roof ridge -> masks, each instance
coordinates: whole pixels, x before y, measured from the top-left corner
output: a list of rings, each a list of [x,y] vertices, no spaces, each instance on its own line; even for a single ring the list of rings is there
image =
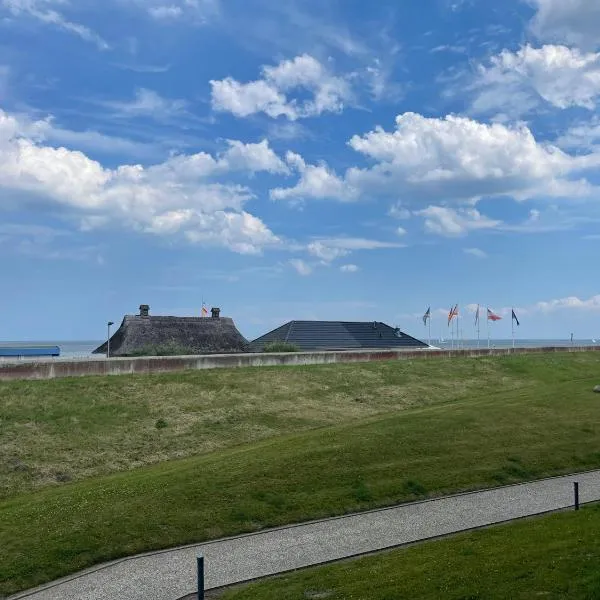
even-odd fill
[[[296,321],[292,320],[289,322],[289,326],[284,341],[287,342],[289,338],[291,332],[293,328],[295,322]]]

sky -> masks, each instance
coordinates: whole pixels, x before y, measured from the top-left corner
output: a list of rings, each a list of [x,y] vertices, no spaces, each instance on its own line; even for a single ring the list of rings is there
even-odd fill
[[[381,320],[420,338],[426,335],[421,317],[431,305],[433,336],[447,335],[448,308],[459,303],[464,337],[472,335],[475,307],[488,307],[505,318],[493,324],[493,337],[511,337],[511,308],[520,317],[519,338],[600,338],[600,35],[600,4],[595,0],[403,0],[329,0],[104,0],[0,0],[0,340],[102,339],[107,325],[149,303],[151,314],[200,315],[201,305],[218,306],[250,340],[292,319]]]

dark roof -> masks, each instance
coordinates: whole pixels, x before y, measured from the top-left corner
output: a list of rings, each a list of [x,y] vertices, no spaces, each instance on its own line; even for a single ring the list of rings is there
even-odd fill
[[[249,346],[249,351],[260,352],[266,343],[278,341],[288,342],[295,345],[301,350],[334,350],[368,348],[426,348],[427,344],[384,323],[380,322],[301,321],[291,321],[278,328],[252,341]]]
[[[110,356],[127,356],[153,348],[169,346],[184,349],[190,354],[231,353],[246,351],[248,342],[237,329],[232,319],[225,317],[214,318],[208,317],[143,316],[124,316],[123,322],[110,340]],[[106,342],[93,352],[96,353],[106,353]]]

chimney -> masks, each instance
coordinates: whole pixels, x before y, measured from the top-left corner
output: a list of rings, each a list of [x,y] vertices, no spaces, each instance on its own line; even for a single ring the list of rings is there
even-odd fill
[[[213,307],[212,309],[211,307],[211,314],[212,318],[216,319],[220,318],[220,308]]]
[[[138,316],[145,317],[149,317],[149,305],[145,304],[141,304],[139,308],[140,311],[140,315]]]

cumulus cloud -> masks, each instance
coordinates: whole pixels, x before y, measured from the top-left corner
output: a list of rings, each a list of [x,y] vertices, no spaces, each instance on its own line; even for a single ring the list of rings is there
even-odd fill
[[[580,107],[593,111],[600,95],[600,53],[584,53],[577,49],[559,45],[546,45],[537,49],[527,44],[516,52],[505,50],[491,58],[489,65],[483,65],[479,67],[474,87],[476,95],[472,108],[475,113],[486,113],[492,111],[499,111],[507,115],[517,116],[533,109],[541,103],[545,103],[560,109]]]
[[[334,75],[323,65],[311,56],[304,54],[293,59],[280,62],[277,66],[263,66],[261,79],[242,84],[231,77],[220,80],[211,80],[213,110],[230,112],[239,118],[262,112],[273,118],[284,117],[292,121],[321,114],[325,112],[340,112],[351,97],[350,87],[346,79]],[[302,100],[298,97],[307,91],[312,96],[307,100]]]
[[[374,165],[366,168],[353,167],[340,177],[323,164],[319,165],[316,177],[312,180],[307,177],[308,168],[300,161],[288,158],[288,164],[294,164],[301,175],[300,181],[292,188],[279,188],[272,193],[273,198],[300,197],[304,199],[334,197],[343,200],[381,196],[406,198],[411,204],[432,202],[442,197],[447,202],[474,202],[485,196],[511,195],[519,200],[541,195],[560,196],[590,193],[584,181],[570,181],[572,175],[600,165],[599,155],[570,156],[552,144],[538,142],[528,127],[522,124],[509,126],[500,123],[488,124],[467,118],[450,115],[443,118],[430,118],[414,113],[405,113],[396,117],[396,129],[390,132],[378,127],[364,135],[354,135],[348,143]]]
[[[463,236],[473,231],[497,228],[502,222],[491,219],[483,215],[476,209],[456,209],[438,206],[430,206],[425,209],[416,212],[417,216],[422,216],[425,220],[424,225],[427,232],[448,237],[458,237]]]
[[[275,200],[334,199],[345,201],[350,201],[357,198],[357,191],[340,178],[323,163],[316,165],[307,165],[301,156],[289,151],[286,156],[286,161],[290,167],[300,174],[300,179],[295,186],[288,188],[275,188],[270,191],[270,197]]]
[[[163,163],[148,167],[137,165],[122,165],[112,169],[106,168],[81,152],[44,145],[42,133],[46,125],[33,123],[24,128],[18,120],[0,110],[0,188],[19,194],[20,201],[25,202],[30,198],[50,203],[64,214],[80,220],[82,228],[110,226],[125,227],[139,231],[163,235],[180,234],[191,242],[224,246],[241,253],[259,252],[263,247],[279,243],[279,239],[261,220],[245,211],[244,204],[254,195],[246,186],[220,180],[231,172],[250,173],[261,171],[273,173],[286,172],[287,167],[264,141],[252,145],[230,140],[228,149],[215,156],[205,153],[173,156]]]
[[[94,43],[99,49],[104,50],[109,48],[108,43],[100,36],[89,28],[79,23],[74,22],[65,17],[61,12],[55,10],[54,6],[63,6],[68,3],[63,0],[0,0],[0,5],[7,9],[14,17],[30,17],[48,25],[52,25],[58,28],[75,35],[88,42]]]
[[[600,295],[596,295],[586,299],[581,299],[575,296],[568,297],[546,301],[542,301],[535,304],[534,309],[546,313],[564,309],[587,311],[600,311]]]
[[[589,50],[600,48],[600,38],[597,33],[600,29],[600,3],[596,0],[528,0],[537,10],[531,24],[531,29],[536,36],[545,41],[559,42],[577,46]]]

